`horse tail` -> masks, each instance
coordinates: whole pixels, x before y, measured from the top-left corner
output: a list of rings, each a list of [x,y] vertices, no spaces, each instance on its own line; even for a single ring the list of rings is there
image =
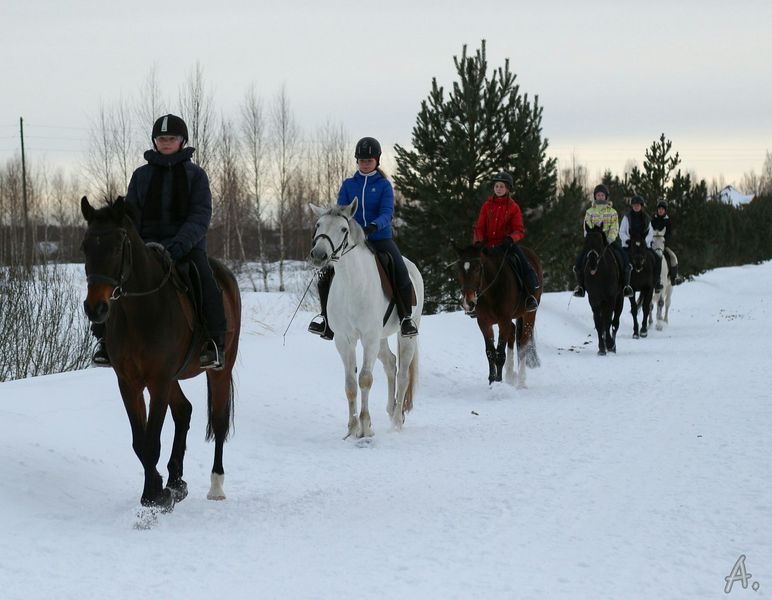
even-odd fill
[[[415,392],[417,389],[419,374],[419,352],[418,343],[415,342],[416,345],[414,354],[409,366],[409,383],[405,395],[403,405],[403,413],[409,412],[413,407],[413,400]]]
[[[227,426],[225,429],[223,441],[226,441],[234,428],[234,417],[235,391],[232,374],[228,380],[228,396],[225,409],[225,414]],[[205,439],[208,442],[215,440],[216,436],[216,429],[214,413],[212,388],[210,379],[207,375],[207,393],[208,415]]]

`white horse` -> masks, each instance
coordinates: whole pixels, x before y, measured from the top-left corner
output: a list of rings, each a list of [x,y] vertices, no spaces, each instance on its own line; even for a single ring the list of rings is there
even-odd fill
[[[399,364],[389,346],[387,338],[401,329],[395,306],[384,326],[384,318],[392,300],[383,291],[375,254],[367,247],[363,230],[353,218],[359,201],[356,197],[350,205],[326,209],[309,204],[314,213],[318,215],[309,260],[315,268],[335,264],[335,273],[328,296],[327,313],[328,324],[334,333],[334,341],[343,362],[345,375],[345,391],[349,406],[348,436],[360,438],[374,435],[368,406],[369,394],[373,381],[373,369],[376,358],[381,361],[388,380],[388,395],[387,410],[394,430],[401,430],[406,413],[411,409],[418,378],[418,351],[416,338],[398,337]],[[424,298],[424,287],[422,278],[414,263],[405,259],[418,304],[413,307],[413,320],[419,326]],[[361,343],[363,352],[362,364],[359,370],[358,385],[361,392],[361,409],[357,417],[357,363],[356,348],[358,339]]]
[[[673,286],[664,253],[665,251],[669,251],[673,260],[677,261],[673,252],[665,248],[664,231],[655,231],[652,243],[652,247],[660,258],[662,265],[662,280],[663,288],[659,293],[655,292],[652,298],[652,309],[649,314],[649,326],[653,321],[653,308],[656,303],[657,311],[656,315],[657,319],[656,330],[661,331],[663,328],[663,322],[668,325],[668,318],[673,290]],[[662,312],[664,306],[664,317]]]

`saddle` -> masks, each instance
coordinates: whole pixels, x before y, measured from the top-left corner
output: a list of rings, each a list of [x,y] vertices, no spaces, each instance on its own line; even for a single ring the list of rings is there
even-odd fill
[[[386,252],[375,252],[374,254],[384,294],[391,300],[383,320],[384,326],[388,320],[397,302],[402,302],[401,297],[397,292],[396,279],[396,275],[392,258],[390,254]],[[417,300],[414,287],[411,280],[411,302],[412,306],[417,306]]]

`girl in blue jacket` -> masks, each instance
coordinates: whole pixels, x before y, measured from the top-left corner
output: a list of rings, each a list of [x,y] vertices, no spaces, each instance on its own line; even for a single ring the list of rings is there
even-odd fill
[[[391,222],[394,208],[394,196],[392,186],[379,166],[380,157],[382,153],[379,142],[371,137],[364,137],[357,143],[355,153],[358,169],[354,176],[344,181],[339,192],[337,203],[341,205],[350,205],[355,198],[359,199],[357,208],[354,218],[363,229],[371,245],[379,252],[387,252],[392,258],[395,270],[398,299],[397,308],[401,323],[401,336],[406,337],[414,337],[418,335],[418,330],[412,318],[412,288],[407,268],[400,252],[392,238]],[[328,267],[319,273],[319,289],[322,311],[310,324],[309,331],[318,335],[325,339],[333,339],[333,333],[329,328],[326,317],[326,304],[333,272],[332,268]]]

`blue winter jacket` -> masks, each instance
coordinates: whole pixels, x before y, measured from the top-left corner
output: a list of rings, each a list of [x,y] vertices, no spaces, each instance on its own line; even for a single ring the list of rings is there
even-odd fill
[[[391,183],[376,171],[363,176],[358,170],[353,177],[344,180],[338,196],[337,205],[348,205],[352,203],[354,198],[358,198],[358,205],[354,217],[357,222],[364,228],[367,224],[373,223],[377,226],[377,230],[369,236],[369,240],[375,241],[392,238],[391,222],[394,208],[394,195]]]
[[[185,255],[194,247],[206,251],[206,236],[212,216],[212,205],[211,192],[208,177],[204,169],[194,163],[190,159],[196,149],[187,147],[172,155],[163,155],[154,150],[148,150],[143,156],[149,163],[135,170],[130,181],[125,199],[127,203],[135,206],[138,210],[135,224],[144,242],[157,242],[167,246],[173,242],[179,243]],[[172,219],[171,201],[172,167],[179,163],[183,164],[188,185],[188,199],[187,216],[182,220]],[[162,210],[160,219],[148,220],[143,212],[152,176],[156,169],[162,169],[164,174],[163,179]]]

